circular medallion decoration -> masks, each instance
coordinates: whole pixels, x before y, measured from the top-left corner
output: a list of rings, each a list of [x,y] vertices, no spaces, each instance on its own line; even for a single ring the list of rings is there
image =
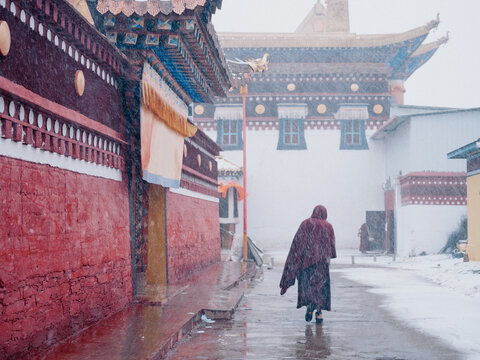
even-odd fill
[[[355,83],[352,83],[350,87],[351,91],[356,92],[359,90],[359,85]]]
[[[264,114],[265,112],[265,106],[261,104],[258,104],[255,108],[255,112],[260,115]]]
[[[186,144],[184,144],[183,149],[183,155],[185,159],[187,156],[187,148]]]
[[[85,88],[85,78],[83,73],[81,70],[77,70],[75,74],[75,89],[78,96],[82,96],[84,92]]]
[[[212,171],[213,167],[211,160],[210,162],[209,160],[209,170]]]
[[[202,162],[201,155],[199,154],[197,154],[197,162],[199,167],[200,167]]]
[[[296,88],[295,84],[294,83],[290,83],[287,85],[287,89],[290,91],[294,91]]]
[[[194,109],[195,114],[198,115],[203,115],[204,111],[204,107],[201,105],[196,105]]]
[[[326,113],[327,109],[326,105],[324,104],[319,104],[317,107],[317,111],[319,114],[323,114]]]
[[[0,21],[0,51],[1,55],[6,56],[8,55],[10,49],[11,43],[11,37],[10,30],[8,24],[4,21]]]
[[[382,105],[378,104],[376,104],[373,108],[373,110],[375,114],[379,114],[383,113],[383,109],[384,110]]]

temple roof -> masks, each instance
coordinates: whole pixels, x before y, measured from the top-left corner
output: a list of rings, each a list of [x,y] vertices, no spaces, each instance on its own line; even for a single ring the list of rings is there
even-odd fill
[[[433,43],[421,45],[433,29],[439,25],[439,18],[431,21],[424,25],[401,33],[360,35],[348,32],[331,32],[327,31],[315,32],[303,32],[303,30],[313,29],[315,25],[308,21],[308,17],[301,26],[302,32],[290,33],[220,33],[218,37],[228,59],[241,59],[256,58],[266,52],[270,55],[270,68],[274,68],[274,64],[307,63],[314,65],[321,64],[370,64],[385,65],[382,72],[387,74],[393,79],[399,79],[406,80],[409,76],[432,56],[441,44],[445,43],[449,39],[445,37]],[[316,4],[317,8],[323,6],[320,2]]]
[[[409,77],[421,66],[431,58],[440,46],[446,43],[449,39],[447,34],[447,36],[443,37],[437,41],[421,45],[403,65],[392,74],[392,78],[401,79],[405,79]]]
[[[209,6],[213,9],[220,8],[222,0],[149,0],[145,1],[127,0],[98,0],[97,9],[101,14],[105,14],[108,11],[115,15],[122,13],[129,16],[135,13],[138,15],[143,15],[147,13],[153,16],[155,16],[161,13],[168,16],[172,12],[178,15],[182,14],[187,10],[193,10],[198,6]]]
[[[440,20],[436,19],[431,21],[425,25],[405,32],[393,34],[369,35],[360,35],[353,33],[247,33],[219,33],[219,37],[222,47],[227,48],[327,48],[355,48],[382,47],[399,43],[428,35],[430,31],[438,26]]]
[[[231,86],[232,79],[214,29],[211,23],[211,15],[221,6],[222,0],[149,0],[145,1],[127,0],[87,0],[95,25],[107,38],[110,42],[127,54],[137,67],[142,67],[146,60],[185,103],[198,102],[211,102],[215,96],[225,96]],[[139,80],[139,74],[131,74],[133,80]],[[72,1],[85,1],[83,0],[68,0]]]

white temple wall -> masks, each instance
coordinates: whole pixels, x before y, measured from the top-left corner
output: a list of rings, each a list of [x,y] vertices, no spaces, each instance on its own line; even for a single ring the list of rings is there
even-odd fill
[[[360,226],[365,220],[365,210],[384,210],[383,195],[384,163],[382,142],[369,142],[370,150],[339,150],[340,140],[340,130],[315,130],[305,129],[305,137],[308,150],[277,150],[278,130],[248,131],[247,136],[247,151],[248,233],[264,250],[288,250],[301,221],[310,216],[315,206],[319,204],[325,205],[328,211],[328,219],[335,228],[338,248],[357,248],[359,243],[357,233]],[[242,161],[242,151],[229,151],[222,155],[240,165]],[[206,132],[211,138],[216,138],[215,132]]]
[[[444,247],[451,232],[455,231],[462,217],[466,215],[466,206],[447,206],[425,205],[409,205],[397,207],[396,217],[397,227],[397,255],[402,256],[416,256],[424,252],[428,254],[437,253]]]
[[[388,135],[385,141],[386,159],[386,176],[393,179],[398,176],[400,170],[404,176],[411,172],[433,171],[442,172],[465,172],[464,162],[447,159],[447,153],[477,139],[480,133],[480,109],[471,111],[430,114],[418,116],[413,116],[408,120],[398,126],[394,133]]]
[[[479,138],[480,130],[480,111],[466,111],[461,112],[417,116],[412,119],[411,140],[411,147],[413,154],[419,154],[413,157],[410,165],[411,171],[448,171],[465,172],[465,162],[452,160],[447,158],[447,153]]]

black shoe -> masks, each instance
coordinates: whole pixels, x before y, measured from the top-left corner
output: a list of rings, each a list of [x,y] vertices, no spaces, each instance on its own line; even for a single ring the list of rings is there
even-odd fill
[[[321,310],[317,310],[315,314],[315,317],[316,323],[323,323],[323,319]]]
[[[308,306],[307,307],[307,308],[305,316],[305,320],[308,322],[310,322],[312,320],[313,314],[314,309],[312,307]]]

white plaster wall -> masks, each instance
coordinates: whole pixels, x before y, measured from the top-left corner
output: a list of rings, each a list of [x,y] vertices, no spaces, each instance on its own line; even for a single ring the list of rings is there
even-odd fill
[[[411,146],[413,153],[417,155],[412,157],[410,164],[410,171],[421,171],[425,170],[434,171],[465,171],[465,165],[464,161],[452,160],[447,158],[447,153],[452,151],[476,140],[480,134],[480,111],[476,110],[469,111],[419,116],[414,117],[411,122]]]
[[[418,255],[424,251],[428,254],[437,253],[441,250],[446,243],[450,233],[456,230],[462,216],[466,216],[466,206],[446,206],[424,205],[409,205],[397,208],[397,214],[396,218],[397,226],[397,254],[400,256]]]
[[[380,140],[380,142],[384,142],[385,150],[385,168],[386,178],[390,177],[393,181],[402,171],[403,176],[409,172],[412,154],[410,136],[411,138],[411,129],[410,122],[406,121],[399,125],[395,132],[387,135],[385,140]],[[376,143],[379,140],[375,140]]]
[[[480,110],[473,110],[469,111],[429,114],[412,117],[398,126],[395,131],[386,136],[385,140],[380,140],[385,142],[386,156],[386,177],[396,178],[400,171],[405,175],[411,172],[431,171],[448,172],[461,172],[465,171],[464,161],[453,160],[447,158],[447,153],[477,139],[480,133]]]
[[[315,205],[322,204],[326,206],[329,214],[328,219],[335,228],[338,248],[358,248],[357,232],[360,226],[365,220],[365,210],[384,210],[382,185],[384,176],[383,142],[369,142],[370,150],[339,150],[340,140],[340,130],[313,130],[305,129],[305,136],[308,150],[277,150],[278,130],[247,131],[247,192],[248,233],[264,250],[279,250],[288,249],[292,239],[301,221],[310,216]],[[230,151],[223,154],[226,158],[242,165],[242,151]],[[206,132],[211,138],[216,139],[216,132]]]

